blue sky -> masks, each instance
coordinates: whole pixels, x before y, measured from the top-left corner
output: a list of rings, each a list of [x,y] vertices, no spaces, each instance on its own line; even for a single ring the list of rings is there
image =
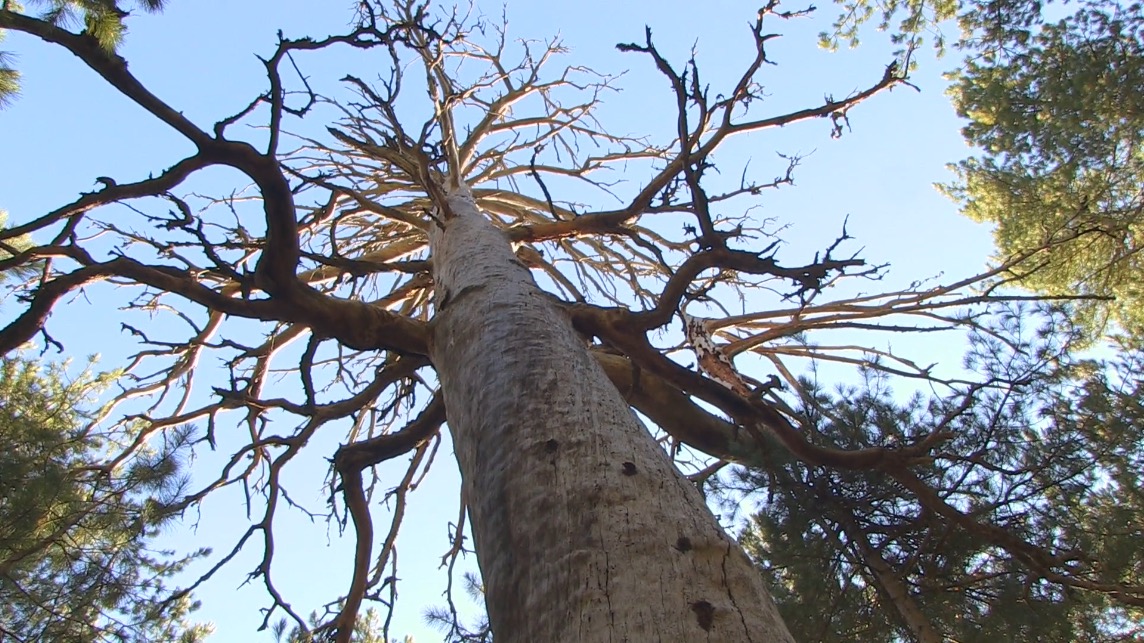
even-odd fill
[[[888,288],[939,275],[962,276],[979,272],[991,250],[988,229],[963,218],[931,185],[951,178],[944,165],[967,154],[958,132],[959,124],[943,92],[941,72],[955,65],[954,59],[935,60],[927,49],[913,81],[922,92],[901,88],[878,96],[850,112],[852,131],[832,141],[829,121],[815,121],[736,141],[716,158],[733,178],[747,160],[766,177],[778,173],[780,152],[809,154],[795,175],[796,184],[763,196],[761,214],[787,225],[780,259],[803,264],[838,235],[843,219],[866,260],[892,264],[886,281],[866,288]],[[94,188],[97,175],[132,181],[163,170],[191,150],[185,142],[113,91],[68,53],[11,33],[2,46],[16,53],[24,76],[22,95],[0,115],[0,208],[8,210],[11,224],[25,222]],[[600,118],[611,132],[668,139],[674,123],[667,84],[645,57],[616,51],[615,43],[642,41],[644,25],[649,25],[661,50],[680,66],[693,46],[708,83],[726,86],[752,45],[746,26],[758,5],[740,1],[685,2],[584,0],[576,3],[531,2],[477,3],[477,9],[494,19],[505,11],[511,36],[542,39],[559,35],[570,51],[562,62],[622,76],[617,85],[624,91],[607,97]],[[134,73],[158,95],[203,127],[243,106],[264,87],[265,75],[256,54],[269,55],[279,28],[289,37],[319,36],[345,29],[353,3],[269,1],[174,0],[163,15],[134,17],[122,52]],[[814,19],[771,23],[771,29],[785,36],[768,47],[777,66],[765,68],[761,79],[769,95],[765,108],[776,113],[819,104],[826,93],[839,98],[876,81],[892,58],[885,34],[869,33],[861,49],[831,53],[816,48],[816,36],[835,16],[828,5]],[[456,519],[457,480],[449,451],[412,499],[416,507],[399,540],[400,603],[392,634],[415,634],[420,642],[440,637],[422,624],[422,608],[439,602],[445,581],[436,565],[447,548],[446,523]],[[296,514],[280,525],[277,578],[291,602],[305,614],[344,590],[350,569],[349,544],[335,529]],[[205,605],[197,617],[216,622],[218,641],[248,640],[268,600],[258,582],[238,588],[259,557],[254,550],[238,559],[198,595]],[[52,332],[77,356],[100,352],[109,366],[131,350],[107,291],[94,291],[92,297],[74,299],[51,319]],[[183,528],[170,537],[172,544],[211,544],[219,551],[247,525],[238,492],[207,501],[196,529]],[[347,68],[368,78],[376,61],[345,50],[300,61],[305,72],[332,92]],[[312,489],[311,497],[300,499],[319,509],[326,503],[325,462],[339,438],[330,434],[328,448],[295,468],[296,489]],[[917,344],[936,360],[957,364],[959,344]],[[192,185],[201,192],[230,188],[233,178],[209,172]],[[221,455],[204,454],[194,466],[211,466]],[[376,530],[384,525],[384,510],[375,508]],[[394,481],[399,473],[393,466],[382,473]]]

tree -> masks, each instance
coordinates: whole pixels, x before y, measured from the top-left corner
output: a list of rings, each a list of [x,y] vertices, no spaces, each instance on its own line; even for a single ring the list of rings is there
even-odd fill
[[[93,433],[89,429],[94,414],[83,409],[115,378],[113,373],[93,376],[89,369],[70,381],[62,365],[43,366],[19,357],[5,357],[0,363],[0,441],[8,446],[0,456],[0,599],[0,633],[18,640],[87,641],[150,641],[162,638],[193,642],[209,632],[209,627],[185,623],[185,616],[196,606],[185,596],[171,601],[163,582],[178,573],[193,556],[173,558],[171,553],[151,551],[148,541],[171,516],[163,507],[164,500],[178,496],[180,433],[173,432],[164,451],[142,450],[125,466],[100,467],[101,456],[119,436]],[[28,237],[11,237],[0,249],[0,259],[10,259],[33,245]],[[0,276],[29,277],[43,266],[38,262],[14,267]],[[6,221],[6,213],[0,210],[0,230]]]
[[[854,445],[814,429],[777,389],[797,383],[787,359],[829,359],[937,381],[931,370],[882,349],[815,343],[808,338],[829,329],[924,333],[983,324],[982,306],[1027,298],[1001,290],[1022,256],[983,275],[880,293],[831,297],[839,281],[882,274],[845,249],[846,230],[803,266],[782,261],[749,203],[767,189],[790,183],[799,157],[784,158],[773,180],[744,174],[740,183],[714,189],[714,155],[729,139],[823,118],[840,137],[859,103],[907,81],[908,64],[874,70],[867,88],[805,109],[767,115],[758,78],[768,61],[769,21],[800,17],[766,5],[748,30],[754,49],[731,86],[709,89],[694,58],[676,66],[656,47],[651,34],[619,48],[651,64],[668,82],[679,128],[667,144],[608,134],[594,111],[616,80],[576,67],[549,71],[560,43],[512,43],[501,28],[404,1],[362,4],[351,32],[319,39],[282,39],[267,60],[267,90],[207,130],[148,90],[123,59],[87,36],[10,9],[0,10],[0,28],[22,31],[73,53],[119,92],[194,145],[194,153],[143,180],[104,180],[100,188],[0,234],[39,236],[38,244],[0,263],[4,270],[49,260],[48,268],[14,287],[25,306],[0,333],[0,350],[9,351],[38,336],[53,342],[48,317],[70,293],[106,282],[138,289],[125,314],[167,315],[174,327],[123,323],[142,345],[129,370],[139,378],[112,402],[138,437],[124,453],[191,421],[206,423],[201,444],[234,448],[223,471],[175,505],[187,509],[227,485],[242,484],[260,514],[232,550],[185,591],[197,588],[248,543],[261,539],[263,556],[251,577],[263,579],[270,597],[264,624],[281,611],[306,635],[350,641],[363,600],[394,600],[393,545],[407,493],[432,458],[446,422],[462,473],[464,508],[452,557],[465,550],[464,525],[473,533],[492,633],[502,641],[631,640],[790,640],[753,564],[715,522],[694,482],[682,476],[632,406],[673,440],[726,462],[752,465],[778,477],[792,463],[893,479],[956,529],[1063,585],[1090,569],[1067,567],[1060,543],[1040,543],[948,504],[927,472],[934,453],[955,438],[943,427],[922,426],[895,442]],[[274,519],[291,500],[285,469],[313,446],[320,431],[348,425],[345,444],[331,455],[341,502],[329,513],[352,525],[357,547],[348,590],[312,630],[274,583]],[[352,96],[320,94],[309,74],[291,84],[279,67],[309,52],[339,46],[382,53],[389,73],[377,82],[346,76]],[[377,553],[371,508],[373,467],[408,454],[408,471],[388,495],[399,507]],[[234,169],[251,182],[257,199],[195,197],[184,183],[213,166]],[[750,356],[770,361],[779,375],[765,383],[741,374],[734,360]],[[608,184],[605,171],[619,165],[647,172],[635,191]],[[619,208],[578,204],[574,183],[621,198]],[[233,413],[245,434],[242,444],[216,430]],[[254,143],[228,134],[237,123],[262,125]],[[1092,590],[1138,599],[1138,589],[1114,583]],[[202,378],[217,378],[210,397],[193,394]],[[736,316],[720,306],[733,296],[746,302]],[[684,347],[697,358],[691,369],[674,355]],[[128,407],[143,395],[153,398],[142,412]],[[203,365],[209,356],[226,365],[222,374]],[[332,108],[340,118],[310,126]]]
[[[892,31],[907,61],[924,36],[936,36],[936,47],[946,47],[940,22],[956,18],[961,31],[955,49],[965,57],[949,91],[961,115],[970,121],[962,132],[980,154],[957,165],[959,181],[944,187],[977,220],[995,223],[999,257],[1031,256],[1014,275],[1022,286],[1049,293],[1077,292],[1095,295],[1068,310],[1073,327],[1064,336],[1097,338],[1111,320],[1139,335],[1137,244],[1140,195],[1138,97],[1125,89],[1140,83],[1140,6],[1086,1],[1064,21],[1046,19],[1064,10],[1049,3],[998,0],[986,2],[848,3],[823,44],[856,43],[862,25],[873,18]],[[1138,603],[1081,591],[1062,591],[1014,560],[978,539],[957,537],[906,488],[866,475],[840,476],[835,472],[798,467],[778,484],[754,472],[745,484],[768,489],[770,501],[745,536],[745,544],[781,588],[777,600],[796,638],[803,640],[1106,640],[1139,640],[1142,630]],[[1065,586],[1082,587],[1097,579],[1139,585],[1137,556],[1115,545],[1141,528],[1134,500],[1140,482],[1125,473],[1136,432],[1131,364],[1136,362],[1136,349],[1120,344],[1120,359],[1098,365],[1069,358],[1032,367],[1002,345],[978,335],[972,368],[997,373],[1001,354],[1024,370],[988,395],[975,388],[902,404],[882,376],[830,395],[805,380],[798,389],[808,423],[862,444],[877,444],[925,426],[957,425],[964,446],[939,453],[928,476],[944,498],[959,499],[979,517],[1040,543],[1074,543],[1086,564],[1104,568]],[[1011,319],[997,336],[1036,355],[1035,344],[1014,337],[1023,332]],[[1093,404],[1118,408],[1118,418],[1091,412]],[[955,472],[953,479],[941,480],[938,472]],[[1099,437],[1082,427],[1103,427]],[[823,604],[832,606],[829,619],[822,616]]]
[[[875,3],[860,0],[845,3],[845,11],[822,41],[833,46],[844,40],[856,45],[862,24],[877,16],[881,27],[893,29],[908,58],[926,33],[934,36],[939,50],[946,46],[940,23],[956,18],[960,31],[956,44],[965,61],[950,74],[955,83],[949,90],[960,115],[969,121],[962,133],[978,153],[956,164],[958,179],[944,188],[972,219],[993,224],[1000,257],[1037,251],[1039,264],[1019,276],[1022,285],[1040,292],[1078,292],[1095,296],[1078,308],[1092,337],[1101,335],[1110,321],[1132,334],[1140,334],[1144,317],[1140,288],[1141,211],[1144,204],[1139,187],[1144,178],[1144,163],[1139,141],[1144,133],[1141,98],[1132,88],[1144,81],[1144,17],[1139,3],[1093,0],[1075,4],[1017,0],[992,0],[964,3],[943,2]]]
[[[957,529],[958,514],[930,512],[924,501],[896,481],[864,472],[838,472],[795,464],[776,485],[757,472],[746,474],[745,484],[764,487],[772,494],[743,540],[780,590],[777,600],[795,637],[806,641],[991,640],[1068,641],[1140,641],[1144,635],[1140,601],[1098,591],[1100,582],[1139,588],[1144,561],[1134,544],[1144,532],[1140,473],[1139,351],[1130,350],[1111,364],[1059,358],[1061,337],[1080,336],[1062,311],[1046,313],[1041,334],[1028,333],[1033,311],[1019,308],[999,320],[993,336],[976,335],[969,358],[975,370],[993,375],[992,385],[971,388],[956,396],[896,400],[885,378],[873,374],[866,386],[830,394],[804,382],[806,424],[858,446],[946,428],[957,435],[917,473],[950,504],[985,524],[996,525],[1046,549],[1058,548],[1069,579],[1051,572],[1052,564],[996,548],[973,529]]]
[[[101,456],[112,447],[117,436],[94,433],[88,428],[93,414],[83,410],[96,391],[110,383],[112,377],[86,373],[69,382],[61,366],[45,368],[23,358],[6,358],[0,365],[0,438],[7,447],[0,454],[0,633],[17,641],[111,641],[198,640],[208,630],[183,622],[192,604],[186,597],[172,601],[165,583],[180,571],[190,557],[173,557],[169,552],[153,551],[147,542],[171,516],[163,504],[179,496],[178,449],[185,432],[172,431],[163,450],[139,449],[131,460],[117,467],[100,467]]]
[[[1095,302],[1082,310],[1098,332],[1110,318],[1132,333],[1141,331],[1144,311],[1139,288],[1142,211],[1144,207],[1140,186],[1144,179],[1144,155],[1139,144],[1144,130],[1144,106],[1138,92],[1129,90],[1144,81],[1144,16],[1137,7],[1101,6],[1081,9],[1063,21],[1041,25],[1034,33],[1023,32],[1016,47],[1000,49],[968,62],[954,89],[958,111],[970,120],[964,131],[967,140],[982,150],[981,154],[958,164],[959,182],[948,190],[963,203],[967,216],[996,224],[995,239],[1003,254],[1042,247],[1045,266],[1024,278],[1025,285],[1040,290],[1084,292],[1115,300],[1113,304]]]

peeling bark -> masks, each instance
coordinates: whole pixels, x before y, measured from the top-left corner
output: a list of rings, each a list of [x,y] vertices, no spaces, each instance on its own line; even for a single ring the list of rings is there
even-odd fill
[[[438,310],[432,325],[430,353],[444,391],[448,420],[467,496],[492,629],[499,643],[594,641],[792,641],[755,567],[719,526],[695,488],[682,477],[629,408],[559,308],[535,285],[527,268],[514,256],[507,237],[479,213],[468,189],[463,186],[448,195],[449,217],[430,232]]]

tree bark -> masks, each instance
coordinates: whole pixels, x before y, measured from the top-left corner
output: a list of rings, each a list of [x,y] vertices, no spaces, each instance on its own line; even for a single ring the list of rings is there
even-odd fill
[[[676,641],[765,642],[792,640],[753,564],[719,526],[696,489],[680,475],[597,364],[565,315],[535,284],[528,269],[514,256],[507,237],[479,213],[469,190],[463,186],[448,192],[449,216],[429,234],[438,309],[432,325],[430,353],[444,392],[448,421],[465,488],[491,626],[498,643],[597,641]]]

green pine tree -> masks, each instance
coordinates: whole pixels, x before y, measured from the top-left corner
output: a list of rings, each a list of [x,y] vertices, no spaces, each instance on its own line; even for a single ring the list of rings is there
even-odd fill
[[[1010,351],[1000,341],[977,337],[968,361],[971,368],[995,376],[995,385],[956,396],[898,398],[882,378],[872,377],[866,385],[830,393],[805,382],[810,398],[803,411],[806,428],[854,449],[889,441],[903,445],[944,427],[951,436],[931,461],[914,470],[947,503],[970,517],[975,527],[966,527],[922,502],[896,479],[876,471],[841,471],[790,463],[776,472],[747,474],[747,481],[769,493],[766,507],[755,516],[741,540],[772,583],[785,620],[797,640],[809,642],[876,641],[1002,641],[1089,642],[1144,641],[1144,616],[1137,599],[1108,588],[1144,586],[1144,402],[1144,352],[1131,348],[1109,363],[1074,361],[1035,342],[1023,342],[1009,334]],[[1040,547],[1064,553],[1058,562],[1014,555],[995,545],[986,529],[996,529]]]
[[[208,630],[200,626],[189,626],[183,621],[194,605],[186,596],[171,600],[166,582],[200,551],[182,559],[150,548],[149,542],[172,515],[167,504],[181,489],[178,452],[188,437],[189,429],[113,469],[101,463],[126,435],[92,427],[92,413],[86,410],[94,394],[111,382],[113,375],[92,375],[90,370],[71,380],[64,367],[16,357],[0,361],[0,459],[0,639],[54,642],[200,640]]]
[[[995,224],[995,239],[1001,255],[1037,250],[1035,266],[1022,275],[1021,284],[1041,292],[1082,293],[1115,299],[1093,302],[1079,309],[1091,331],[1101,331],[1108,320],[1137,333],[1144,329],[1144,291],[1139,287],[1144,267],[1139,255],[1144,246],[1144,97],[1138,89],[1144,85],[1144,17],[1138,7],[1125,9],[1115,6],[1081,10],[1060,22],[1042,25],[1010,47],[972,59],[958,76],[952,91],[959,113],[970,121],[962,133],[981,152],[957,165],[958,181],[946,189],[973,219]]]
[[[994,225],[999,257],[1032,256],[1011,276],[1028,289],[1051,294],[1083,294],[1098,297],[1077,310],[1091,338],[1101,335],[1111,322],[1136,335],[1144,334],[1144,289],[1139,288],[1144,264],[1139,257],[1144,245],[1144,150],[1144,94],[1144,13],[1139,3],[1099,0],[1074,3],[1031,0],[976,0],[960,4],[944,0],[847,0],[832,32],[822,34],[823,45],[857,44],[863,26],[874,20],[908,53],[929,36],[943,52],[949,35],[944,21],[957,20],[956,50],[965,57],[952,74],[951,97],[960,115],[969,121],[962,134],[977,153],[954,166],[958,180],[941,188],[960,203],[966,216]]]

